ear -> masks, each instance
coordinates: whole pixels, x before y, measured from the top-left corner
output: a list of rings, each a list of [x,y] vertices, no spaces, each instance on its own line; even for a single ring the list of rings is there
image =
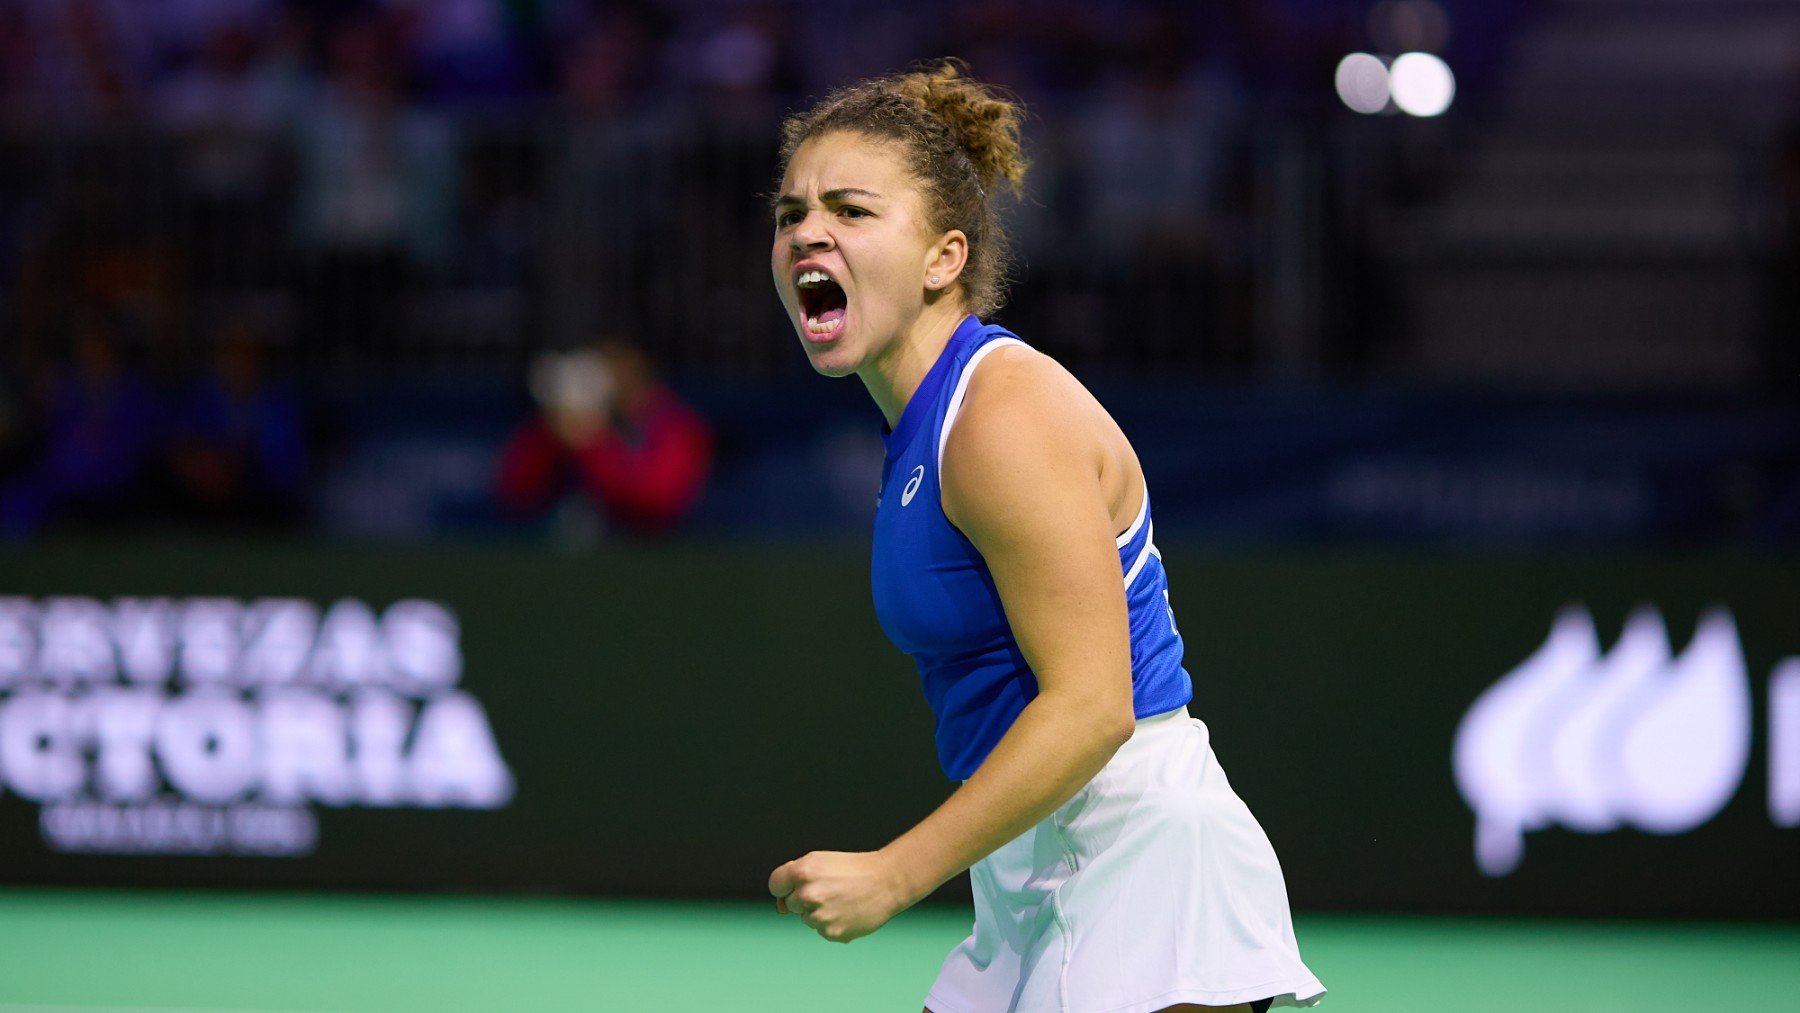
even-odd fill
[[[947,291],[955,284],[967,262],[968,252],[968,239],[961,230],[952,229],[940,236],[927,251],[927,257],[921,279],[927,292],[941,293]]]

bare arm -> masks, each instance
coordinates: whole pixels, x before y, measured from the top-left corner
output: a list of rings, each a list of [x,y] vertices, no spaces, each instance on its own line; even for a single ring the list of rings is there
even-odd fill
[[[981,552],[994,578],[1013,635],[1037,679],[1039,691],[974,775],[945,802],[913,828],[873,855],[816,852],[783,866],[771,878],[770,891],[829,939],[845,941],[866,933],[1051,814],[1090,781],[1134,730],[1127,609],[1109,506],[1101,484],[1104,450],[1077,384],[1050,361],[1025,349],[1003,349],[982,364],[946,446],[941,476],[944,511]]]
[[[1127,608],[1111,516],[1100,481],[1102,451],[1090,418],[1065,394],[1074,381],[1037,353],[1009,349],[995,354],[977,375],[945,450],[942,479],[945,512],[979,549],[995,579],[1012,633],[1037,679],[1039,692],[970,780],[921,823],[882,850],[897,863],[912,903],[1040,821],[1075,795],[1100,770],[1134,729]]]

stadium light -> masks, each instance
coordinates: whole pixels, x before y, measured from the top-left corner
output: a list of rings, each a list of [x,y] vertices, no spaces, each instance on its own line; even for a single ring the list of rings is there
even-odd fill
[[[1454,76],[1449,67],[1441,58],[1425,52],[1410,52],[1396,58],[1388,72],[1390,94],[1394,102],[1402,111],[1418,117],[1435,117],[1446,111],[1453,101],[1456,89]]]
[[[1335,80],[1338,95],[1349,108],[1359,113],[1374,114],[1381,112],[1388,104],[1390,91],[1389,70],[1380,58],[1370,54],[1357,52],[1346,55],[1338,64]]]

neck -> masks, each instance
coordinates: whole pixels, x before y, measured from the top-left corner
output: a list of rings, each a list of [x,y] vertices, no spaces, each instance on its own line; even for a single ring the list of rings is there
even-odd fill
[[[945,298],[926,305],[910,325],[889,344],[884,352],[857,373],[891,428],[896,425],[907,404],[943,351],[957,327],[968,314],[960,299]]]

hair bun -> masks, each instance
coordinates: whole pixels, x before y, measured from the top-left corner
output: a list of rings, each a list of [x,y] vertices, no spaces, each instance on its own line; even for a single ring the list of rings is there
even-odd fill
[[[982,83],[967,76],[965,63],[955,58],[946,58],[898,78],[896,91],[921,105],[944,124],[973,164],[984,188],[992,192],[999,181],[1004,180],[1016,196],[1022,193],[1023,182],[1029,163],[1023,156],[1020,135],[1021,108],[1017,101],[997,88]]]

